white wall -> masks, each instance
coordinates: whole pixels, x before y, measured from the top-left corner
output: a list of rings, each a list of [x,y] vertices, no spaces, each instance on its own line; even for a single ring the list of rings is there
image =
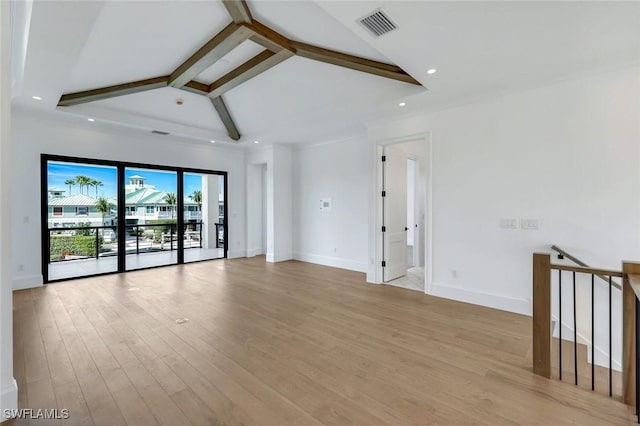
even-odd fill
[[[266,217],[266,170],[267,166],[264,162],[263,164],[247,164],[247,256],[254,256],[268,253],[266,252],[266,225],[267,221]]]
[[[292,201],[293,183],[293,166],[292,151],[290,147],[273,145],[273,157],[274,213],[274,244],[273,259],[268,259],[276,262],[285,260],[289,260],[293,258],[293,205]]]
[[[365,272],[367,268],[368,246],[367,224],[368,210],[368,181],[369,175],[368,144],[366,138],[363,136],[321,145],[302,148],[294,152],[294,255],[296,259]],[[320,198],[332,198],[332,212],[324,212],[320,211]]]
[[[163,137],[146,132],[123,129],[115,129],[97,122],[91,123],[81,119],[60,114],[55,115],[30,112],[14,108],[13,115],[13,162],[21,166],[14,168],[13,203],[13,254],[14,289],[42,285],[40,246],[41,236],[40,213],[40,154],[42,153],[163,165],[189,167],[228,172],[228,195],[229,257],[245,256],[245,156],[244,151],[220,148],[204,142],[202,146],[189,142],[184,142],[170,136]]]
[[[619,269],[622,259],[640,260],[640,70],[634,67],[550,86],[439,112],[419,114],[392,122],[373,123],[368,130],[372,143],[432,131],[433,225],[433,294],[527,314],[531,312],[531,256],[534,251],[547,250],[554,243],[577,255],[591,265]],[[540,231],[500,229],[500,218],[534,218],[540,220]]]
[[[4,409],[14,410],[18,408],[17,384],[13,377],[13,342],[12,277],[11,273],[12,251],[12,241],[11,228],[12,224],[11,209],[12,164],[11,127],[11,73],[10,2],[0,2],[0,119],[0,408],[2,412],[0,416],[0,421],[4,421]]]

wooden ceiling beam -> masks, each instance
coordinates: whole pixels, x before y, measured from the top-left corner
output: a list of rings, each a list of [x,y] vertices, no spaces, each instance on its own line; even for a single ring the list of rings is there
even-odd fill
[[[236,24],[251,23],[253,19],[250,12],[248,6],[244,0],[223,0],[223,3],[229,14],[233,20]]]
[[[141,92],[168,86],[169,76],[163,76],[154,78],[142,80],[121,84],[73,93],[63,94],[59,100],[58,105],[63,107],[81,104]]]
[[[206,84],[197,81],[191,80],[193,81],[190,81],[182,87],[182,90],[188,91],[197,94],[207,96],[210,91],[210,86]]]
[[[300,42],[290,40],[289,43],[297,55],[307,58],[339,66],[404,82],[416,85],[422,85],[416,80],[398,66],[371,60],[351,55],[323,48]]]
[[[250,28],[232,23],[225,28],[197,51],[170,75],[169,86],[177,88],[181,88],[232,50],[253,35],[253,33]]]
[[[291,57],[293,53],[287,50],[282,49],[280,52],[276,53],[266,50],[257,55],[211,84],[209,96],[213,98],[217,97],[258,75],[264,72]]]
[[[241,136],[221,96],[214,98],[210,98],[213,105],[224,125],[230,138],[238,142]]]
[[[274,52],[278,52],[283,49],[293,52],[297,55],[307,58],[372,74],[416,85],[422,85],[416,80],[398,66],[343,53],[324,48],[319,47],[289,39],[278,32],[256,20],[251,23],[242,25],[250,29],[253,33],[251,40]]]
[[[278,52],[283,49],[293,52],[293,50],[290,44],[290,40],[278,32],[256,20],[251,23],[242,25],[248,28],[253,32],[251,39],[254,42],[261,45],[267,49],[277,53]]]

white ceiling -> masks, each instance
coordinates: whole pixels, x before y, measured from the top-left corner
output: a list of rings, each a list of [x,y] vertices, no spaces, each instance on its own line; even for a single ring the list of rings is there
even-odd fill
[[[266,49],[250,40],[246,40],[196,77],[195,80],[206,84],[210,84],[255,56]]]
[[[408,104],[413,108],[437,109],[482,98],[539,86],[573,77],[605,71],[640,62],[640,2],[524,1],[362,1],[327,1],[318,3],[324,10],[429,88],[429,92],[414,97]],[[382,7],[399,26],[398,30],[377,39],[372,38],[355,20],[378,7]],[[430,67],[438,70],[433,76],[425,73]]]
[[[377,117],[413,113],[418,109],[435,109],[476,99],[548,84],[555,81],[640,62],[640,2],[481,2],[353,1],[248,1],[254,17],[293,39],[381,61],[397,63],[430,90],[298,57],[293,57],[225,94],[224,99],[245,140],[285,143],[307,143],[364,132],[364,123]],[[24,62],[14,61],[14,101],[24,106],[53,111],[61,94],[168,74],[231,21],[221,1],[35,1],[27,20],[15,20],[14,49],[27,52]],[[229,140],[210,102],[204,97],[170,88],[166,88],[65,108],[64,112],[137,128],[156,128],[198,141],[210,139]],[[196,78],[207,84],[263,50],[249,40]],[[355,20],[381,6],[399,24],[399,29],[375,40]],[[426,75],[427,68],[438,68],[435,75]],[[43,96],[41,103],[32,100],[31,95]],[[397,108],[400,100],[408,102],[406,108]],[[176,106],[177,98],[184,99],[184,105]],[[26,2],[16,2],[19,9]]]

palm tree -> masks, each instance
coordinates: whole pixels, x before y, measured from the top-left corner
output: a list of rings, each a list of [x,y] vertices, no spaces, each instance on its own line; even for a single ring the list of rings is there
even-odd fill
[[[97,211],[101,213],[102,219],[102,223],[104,226],[104,219],[106,214],[110,212],[112,205],[108,199],[104,197],[99,197],[96,201],[96,205],[95,207]]]
[[[80,187],[80,191],[81,195],[83,192],[83,188],[86,186],[88,188],[92,181],[92,179],[86,176],[80,175],[75,177],[75,181]]]
[[[192,194],[192,195],[189,196],[190,199],[198,205],[198,210],[201,210],[202,200],[202,192],[199,190],[194,190]]]
[[[177,201],[177,197],[175,193],[166,193],[164,197],[164,201],[170,206],[171,216],[172,220],[174,217],[174,211],[173,207],[176,203]]]
[[[91,183],[91,185],[95,187],[95,190],[96,198],[98,198],[98,187],[103,186],[103,184],[101,181],[97,180],[92,180]]]
[[[71,194],[71,188],[76,185],[76,181],[73,179],[67,179],[64,183],[64,184],[69,185],[69,197]]]

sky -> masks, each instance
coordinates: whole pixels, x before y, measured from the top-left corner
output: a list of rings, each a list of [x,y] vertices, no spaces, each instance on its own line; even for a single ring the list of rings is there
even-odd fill
[[[98,187],[98,196],[103,196],[109,198],[116,198],[117,188],[117,171],[116,167],[89,165],[76,163],[48,162],[48,189],[59,189],[64,190],[64,196],[79,194],[79,185],[72,186],[70,195],[69,186],[63,183],[68,179],[73,179],[77,176],[82,175],[102,182],[103,186]],[[125,168],[125,179],[128,184],[130,176],[137,175],[145,178],[145,185],[153,185],[158,191],[177,192],[176,181],[177,177],[175,172],[133,168]],[[196,190],[202,190],[202,174],[184,173],[184,193],[186,198]],[[96,187],[90,187],[88,195],[95,197],[96,193]],[[87,188],[82,191],[87,195]]]

